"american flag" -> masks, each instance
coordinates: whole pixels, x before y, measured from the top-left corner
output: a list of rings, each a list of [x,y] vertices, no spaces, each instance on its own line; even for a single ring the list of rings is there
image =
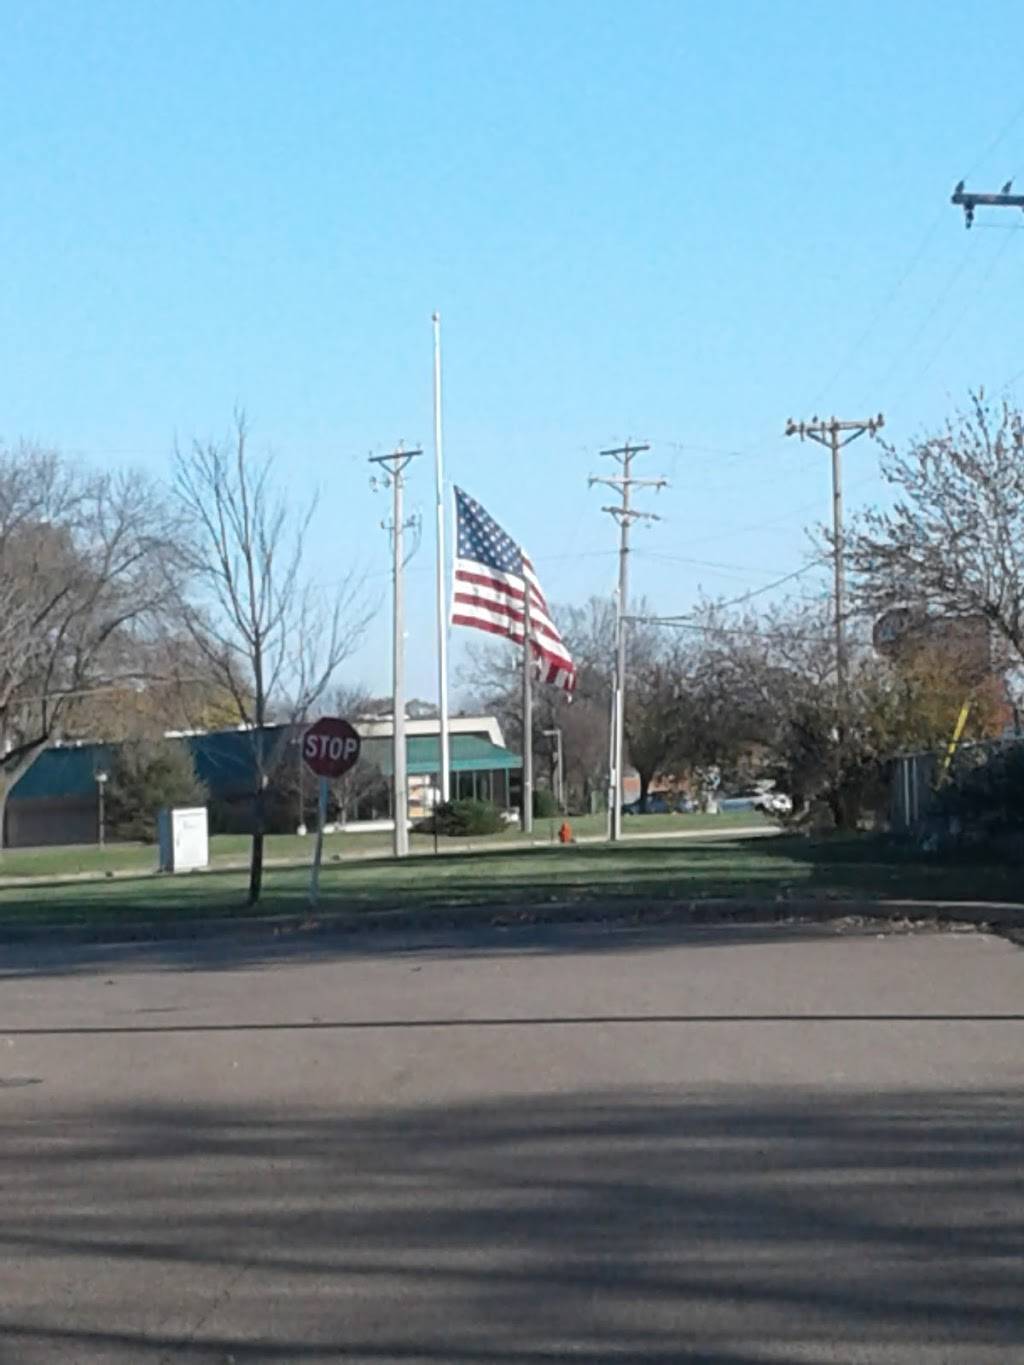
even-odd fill
[[[456,487],[457,534],[452,623],[500,635],[522,646],[525,632],[525,592],[529,584],[531,646],[543,680],[572,692],[577,674],[571,657],[549,613],[548,607],[529,558],[475,500]]]

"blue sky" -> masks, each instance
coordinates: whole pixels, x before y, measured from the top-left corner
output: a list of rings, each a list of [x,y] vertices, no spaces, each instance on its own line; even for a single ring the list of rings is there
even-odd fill
[[[896,441],[936,423],[976,385],[1023,387],[1020,226],[1011,213],[982,215],[970,234],[947,198],[958,177],[989,190],[1024,172],[1024,98],[1019,94],[1020,12],[1016,5],[741,3],[325,3],[32,3],[1,3],[0,437],[33,437],[95,462],[167,471],[173,440],[225,432],[235,403],[246,406],[257,445],[274,452],[296,498],[319,487],[323,501],[310,557],[326,582],[356,563],[386,589],[385,502],[371,491],[366,457],[403,439],[430,447],[432,310],[444,316],[448,472],[531,550],[551,599],[579,599],[613,585],[615,529],[586,482],[602,447],[630,436],[653,442],[642,472],[668,474],[673,486],[649,503],[664,519],[638,536],[633,583],[662,611],[683,612],[701,591],[736,596],[801,566],[808,523],[829,513],[826,453],[780,436],[787,416],[884,414]],[[411,689],[433,695],[430,536],[409,567]],[[348,674],[381,691],[389,684],[388,622],[382,611]],[[875,449],[861,441],[846,461],[853,508],[882,496]],[[410,472],[409,501],[430,523],[433,473],[426,457]]]

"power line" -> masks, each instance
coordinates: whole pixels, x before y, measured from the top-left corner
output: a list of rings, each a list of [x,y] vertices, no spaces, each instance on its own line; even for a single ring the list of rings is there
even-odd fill
[[[653,559],[696,567],[744,573],[779,572],[775,567],[768,568],[764,566],[744,565],[715,561],[711,561],[675,555],[660,551],[647,549],[634,551],[640,558]]]
[[[799,578],[816,569],[820,569],[827,561],[823,558],[819,558],[767,584],[761,586],[733,599],[717,605],[726,608],[742,604]]]
[[[977,255],[969,243],[958,259],[920,323],[912,332],[909,340],[903,346],[898,348],[893,358],[883,371],[885,379],[891,379],[929,332],[935,318],[958,282]]]
[[[813,409],[830,389],[864,345],[915,269],[942,222],[945,210],[940,210],[924,233],[908,264],[871,315],[868,322],[826,380],[809,400],[808,405]]]
[[[816,499],[790,509],[778,516],[731,528],[724,531],[690,540],[688,543],[693,546],[715,542],[784,524],[796,516],[800,516],[819,507],[819,501]]]
[[[1001,130],[987,147],[973,163],[966,173],[965,178],[969,178],[1003,141],[1024,114],[1024,100],[1017,107]]]
[[[828,391],[863,346],[878,323],[887,311],[922,259],[942,220],[944,210],[940,209],[925,231],[908,264],[872,315],[868,323],[830,376],[810,400],[809,405],[813,408]],[[965,253],[909,345],[904,352],[904,356],[914,347],[966,266],[967,257]],[[1024,113],[1024,104],[1022,102],[983,154],[976,159],[967,175],[971,175],[990,153],[999,146]]]
[[[532,556],[533,561],[546,563],[569,560],[575,560],[587,558],[605,558],[617,555],[618,551],[614,549],[605,549],[603,550],[589,550],[573,552]]]
[[[754,641],[773,642],[777,641],[826,644],[832,641],[832,632],[795,632],[783,628],[775,631],[750,629],[736,626],[732,627],[694,621],[684,617],[638,617],[630,619],[646,624],[689,631],[693,633],[739,637]]]
[[[962,323],[966,315],[977,302],[979,295],[992,277],[1011,244],[1011,238],[1007,237],[993,256],[977,287],[970,295],[956,314],[952,324],[942,336],[922,368],[908,380],[894,402],[894,406],[899,404],[910,390],[920,383],[929,372]]]

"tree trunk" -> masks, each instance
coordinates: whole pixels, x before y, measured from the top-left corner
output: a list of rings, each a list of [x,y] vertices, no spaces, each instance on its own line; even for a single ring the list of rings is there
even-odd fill
[[[856,829],[858,821],[859,803],[855,792],[851,792],[844,786],[831,786],[828,791],[827,801],[837,832],[843,832]]]
[[[253,806],[253,826],[248,897],[247,903],[252,907],[259,903],[262,890],[265,833],[266,825],[266,793],[268,782],[264,727],[265,721],[265,702],[262,692],[262,656],[256,659],[256,687],[255,730],[253,736],[253,751],[256,785]]]
[[[25,751],[12,767],[0,768],[0,855],[7,846],[6,832],[6,809],[9,796],[21,778],[31,767],[48,746],[45,740]]]
[[[259,902],[262,889],[265,825],[265,792],[262,784],[255,796],[253,808],[254,825],[252,838],[248,900],[248,904],[254,906]]]
[[[647,812],[647,807],[650,784],[653,778],[653,771],[645,771],[638,768],[638,772],[640,787],[638,806],[638,810],[643,813]]]

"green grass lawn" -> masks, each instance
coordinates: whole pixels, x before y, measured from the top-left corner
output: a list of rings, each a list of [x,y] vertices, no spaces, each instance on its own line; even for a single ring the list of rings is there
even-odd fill
[[[385,858],[325,864],[322,879],[322,912],[440,907],[448,915],[479,906],[527,906],[559,901],[621,901],[624,905],[721,897],[756,897],[772,901],[806,897],[916,898],[950,900],[1015,900],[1019,894],[1018,870],[994,865],[927,861],[874,838],[814,841],[783,836],[774,840],[665,842],[537,848],[510,845],[507,852],[456,854],[397,863]],[[163,878],[137,877],[15,886],[0,889],[0,921],[77,923],[246,914],[244,872],[231,870]],[[305,906],[308,873],[302,868],[270,868],[260,912],[269,915],[301,912]]]
[[[156,869],[157,851],[152,845],[114,843],[102,849],[93,845],[5,851],[0,858],[0,881],[7,878],[77,876],[149,872]],[[765,823],[757,813],[724,813],[718,816],[679,815],[628,817],[624,825],[626,835],[744,828]],[[386,855],[392,846],[390,832],[328,834],[325,839],[325,859],[329,861],[347,856]],[[267,837],[265,856],[269,862],[309,862],[314,842],[312,836],[275,835]],[[210,840],[211,865],[225,867],[247,862],[251,840],[245,835],[217,835]],[[482,839],[439,839],[439,848],[446,851],[465,851],[481,844],[506,843],[512,847],[531,841],[516,828]],[[576,837],[601,837],[606,831],[606,815],[573,818],[571,824]],[[531,842],[556,842],[560,820],[537,820]],[[413,835],[411,841],[414,851],[433,852],[434,842],[430,835]]]

